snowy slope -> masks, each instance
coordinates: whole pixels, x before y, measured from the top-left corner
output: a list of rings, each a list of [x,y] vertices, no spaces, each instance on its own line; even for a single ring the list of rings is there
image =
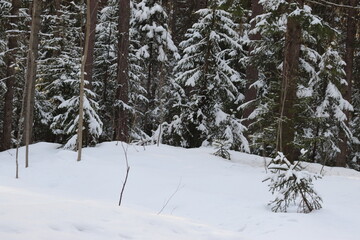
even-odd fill
[[[272,213],[266,204],[273,198],[262,180],[265,176],[264,159],[254,155],[232,152],[232,162],[210,155],[214,151],[208,148],[192,149],[185,149],[166,146],[128,147],[128,157],[131,168],[122,206],[117,206],[118,198],[125,172],[124,153],[121,144],[112,142],[101,144],[97,147],[84,149],[82,162],[76,162],[76,153],[58,148],[57,144],[39,143],[31,146],[30,166],[27,170],[23,168],[23,148],[20,156],[21,162],[20,179],[15,180],[15,150],[0,152],[0,240],[24,239],[37,240],[111,240],[115,239],[158,240],[229,240],[273,240],[297,239],[336,240],[359,240],[357,228],[360,224],[360,173],[348,169],[332,168],[324,168],[325,177],[315,183],[316,189],[324,200],[323,209],[309,214],[285,213]],[[315,172],[320,171],[321,166],[311,163],[307,170]]]

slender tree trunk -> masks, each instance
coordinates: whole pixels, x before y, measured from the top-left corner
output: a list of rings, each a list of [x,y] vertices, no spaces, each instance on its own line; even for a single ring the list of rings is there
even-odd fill
[[[251,104],[250,102],[255,100],[257,92],[255,88],[250,86],[254,83],[254,82],[258,80],[258,76],[259,74],[256,66],[250,63],[247,67],[246,72],[246,76],[247,82],[246,87],[245,98],[244,102],[246,103],[250,103],[244,110],[243,113],[243,118],[245,119],[244,124],[247,128],[252,122],[252,120],[248,119],[251,113],[255,110],[254,105],[255,104]],[[252,14],[251,19],[252,21],[251,25],[251,29],[255,29],[256,23],[255,19],[258,15],[262,14],[263,10],[262,5],[259,4],[259,0],[252,0],[251,2]],[[261,40],[261,36],[258,32],[257,34],[253,34],[249,35],[249,40],[254,41]],[[249,49],[250,55],[251,57],[252,55],[253,48],[251,45]]]
[[[293,144],[295,135],[295,108],[297,83],[299,63],[301,42],[301,28],[300,23],[295,17],[288,17],[286,34],[285,39],[284,59],[283,66],[283,71],[281,92],[280,113],[280,117],[278,129],[278,137],[277,150],[283,152],[290,162],[294,162],[295,158],[295,149]],[[303,0],[297,0],[299,4],[303,5]]]
[[[99,0],[89,0],[91,1],[87,1],[87,7],[90,11],[89,16],[86,17],[86,25],[89,20],[89,26],[90,30],[88,35],[85,35],[85,42],[88,42],[88,46],[87,46],[86,50],[84,45],[83,52],[87,51],[86,62],[85,61],[84,72],[85,72],[84,77],[84,87],[86,86],[87,89],[91,89],[92,87],[94,56],[95,38],[97,19],[97,15],[99,4]],[[83,143],[87,146],[91,140],[91,136],[89,133],[89,129],[87,125],[85,123],[85,128],[83,132]]]
[[[27,64],[25,80],[24,99],[23,98],[24,104],[23,114],[24,122],[24,138],[26,147],[26,151],[25,156],[26,156],[25,163],[25,167],[29,167],[29,145],[31,142],[33,122],[34,109],[35,95],[35,87],[36,79],[37,63],[39,38],[39,34],[41,21],[41,18],[40,18],[42,6],[41,7],[42,1],[40,0],[34,0],[32,6],[32,19],[30,36],[29,43],[29,47],[27,57]]]
[[[13,111],[14,84],[16,80],[15,78],[16,68],[16,54],[18,45],[17,42],[17,36],[13,33],[9,33],[8,44],[8,50],[5,56],[6,68],[6,80],[5,82],[7,90],[5,94],[4,105],[3,131],[0,147],[0,150],[6,150],[11,148],[12,131]],[[12,0],[11,18],[9,19],[9,23],[6,30],[10,31],[13,30],[14,26],[16,26],[18,22],[19,9],[21,5],[21,0]]]
[[[128,84],[129,78],[128,74],[129,68],[128,58],[129,54],[129,42],[130,8],[130,0],[119,0],[119,14],[118,27],[119,31],[118,46],[118,62],[117,77],[118,87],[116,93],[116,99],[124,104],[128,104]],[[115,140],[127,142],[128,140],[128,111],[125,107],[121,106],[116,106],[115,117]]]
[[[90,43],[91,39],[90,35],[91,35],[92,22],[91,18],[93,9],[90,7],[94,6],[90,3],[95,0],[87,0],[86,18],[85,37],[85,41],[83,55],[81,63],[81,75],[80,79],[79,102],[79,120],[78,125],[77,142],[78,154],[77,161],[81,161],[82,155],[83,135],[84,113],[84,91],[86,75],[87,75],[86,70],[86,63],[88,63],[88,57],[94,52],[89,52],[91,51],[91,45]],[[93,47],[92,46],[92,51],[93,51]]]
[[[356,26],[356,19],[355,21],[356,13],[356,9],[347,8],[347,31],[345,43],[346,46],[345,59],[346,64],[345,69],[347,85],[344,89],[344,96],[345,100],[351,102],[352,96],[352,82],[353,78],[354,56],[355,48]],[[336,165],[340,167],[345,167],[346,165],[347,156],[349,155],[349,150],[347,142],[347,138],[345,133],[343,129],[340,129],[339,139],[340,139],[339,143],[339,147],[340,151],[336,157]],[[347,109],[345,112],[347,119],[344,123],[347,125],[351,117],[350,113]],[[348,5],[355,7],[358,1],[359,0],[348,0]]]
[[[85,36],[89,39],[84,41],[88,41],[88,46],[87,51],[88,51],[86,60],[85,69],[85,80],[89,82],[91,84],[93,75],[92,73],[93,71],[94,53],[96,26],[97,20],[98,4],[99,0],[89,0],[91,1],[87,1],[87,8],[90,9],[90,17],[87,16],[87,21],[89,20],[90,27],[89,34],[88,36]],[[85,48],[84,51],[86,50]]]

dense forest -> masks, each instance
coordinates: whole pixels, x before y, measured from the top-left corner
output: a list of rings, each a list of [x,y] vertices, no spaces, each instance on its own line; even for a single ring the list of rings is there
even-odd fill
[[[291,163],[297,160],[360,169],[360,4],[358,0],[112,0],[55,0],[51,1],[33,0],[0,0],[0,151],[41,141],[61,143],[66,148],[75,150],[83,146],[92,146],[100,142],[113,140],[145,144],[161,143],[191,148],[218,143],[235,150],[271,157],[282,151]]]

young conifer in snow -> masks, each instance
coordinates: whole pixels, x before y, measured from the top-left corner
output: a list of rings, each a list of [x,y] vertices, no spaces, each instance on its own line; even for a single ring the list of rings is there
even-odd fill
[[[220,139],[230,142],[232,148],[249,151],[248,142],[243,134],[246,129],[242,124],[236,106],[244,97],[239,90],[243,87],[244,81],[239,73],[233,67],[231,63],[234,56],[242,53],[242,48],[239,42],[240,37],[236,30],[237,26],[233,21],[230,14],[219,7],[219,1],[212,1],[210,8],[202,9],[197,12],[199,19],[186,34],[186,39],[179,45],[183,50],[183,56],[176,67],[176,82],[183,88],[178,92],[182,103],[178,103],[176,107],[180,109],[179,115],[175,116],[173,122],[168,125],[167,134],[171,135],[171,141],[182,146],[195,147],[212,142],[216,139]]]
[[[322,177],[320,175],[311,173],[302,169],[299,163],[291,164],[285,157],[282,152],[278,152],[278,154],[270,163],[268,167],[270,172],[268,177],[263,181],[270,181],[269,188],[272,194],[275,194],[275,199],[269,203],[273,212],[287,212],[288,208],[293,204],[298,207],[297,211],[301,213],[308,213],[314,210],[320,209],[322,200],[315,191],[312,182],[313,180]]]
[[[227,141],[221,140],[214,140],[212,144],[216,151],[214,154],[216,156],[222,157],[222,158],[230,160],[231,158],[230,154],[228,150],[230,149],[231,145],[231,143]]]

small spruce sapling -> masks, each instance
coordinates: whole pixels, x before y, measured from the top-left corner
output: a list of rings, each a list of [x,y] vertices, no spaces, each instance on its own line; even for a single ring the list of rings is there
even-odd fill
[[[272,160],[268,166],[271,175],[263,181],[270,181],[269,185],[269,189],[273,194],[277,193],[275,199],[269,203],[273,212],[287,212],[288,207],[293,203],[294,205],[298,207],[298,212],[303,213],[308,213],[314,210],[317,210],[321,208],[322,199],[318,196],[313,187],[313,179],[321,178],[320,175],[311,173],[302,169],[298,162],[295,164],[291,164],[287,159],[282,152],[278,152],[278,155]]]
[[[214,140],[212,144],[215,149],[218,150],[213,154],[216,156],[222,157],[222,158],[230,160],[230,153],[228,151],[231,146],[231,142],[224,140],[216,139],[218,140]]]

